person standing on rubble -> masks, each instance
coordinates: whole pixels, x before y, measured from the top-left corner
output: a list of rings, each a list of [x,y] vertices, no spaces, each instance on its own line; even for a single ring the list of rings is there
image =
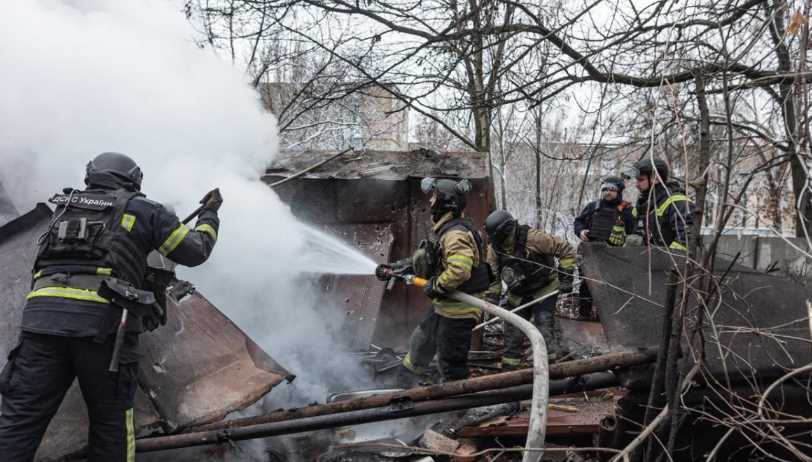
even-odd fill
[[[451,291],[459,291],[482,298],[490,283],[490,273],[484,261],[484,247],[481,237],[471,221],[463,214],[466,204],[466,196],[472,187],[467,180],[458,181],[447,179],[424,178],[420,186],[424,193],[431,194],[430,203],[433,237],[429,240],[423,241],[413,256],[390,265],[379,265],[376,274],[381,280],[387,280],[386,270],[394,270],[401,273],[413,273],[430,281],[423,291],[432,300],[432,309],[426,318],[419,324],[410,337],[409,350],[402,362],[398,375],[398,385],[406,388],[416,385],[424,374],[436,352],[442,381],[450,381],[468,378],[470,374],[467,363],[473,327],[480,318],[480,308],[445,297]]]
[[[669,167],[662,159],[641,159],[625,172],[625,176],[636,179],[636,186],[640,194],[632,213],[635,220],[637,234],[641,235],[645,245],[664,247],[669,249],[686,251],[688,247],[688,234],[693,222],[695,209],[691,200],[686,196],[684,187],[677,180],[669,180]]]
[[[545,339],[550,360],[554,361],[563,357],[556,325],[555,312],[558,294],[571,292],[573,287],[573,275],[576,264],[576,253],[572,246],[564,240],[526,225],[519,225],[516,219],[505,210],[496,210],[486,218],[486,231],[490,241],[488,246],[487,261],[497,277],[488,292],[488,299],[497,305],[507,295],[507,309],[511,309],[549,295],[543,300],[516,313],[528,320],[532,317],[534,323]],[[524,334],[512,325],[504,324],[505,349],[501,362],[502,369],[511,369],[519,367],[524,353]]]
[[[623,200],[623,191],[625,187],[625,181],[619,177],[609,176],[602,181],[600,189],[601,199],[590,202],[574,220],[574,232],[582,242],[605,242],[610,246],[616,247],[625,245],[627,236],[634,234],[635,228],[635,219],[632,212],[633,207],[630,203]],[[579,309],[581,317],[588,318],[592,316],[592,298],[586,283],[582,280],[579,289]]]
[[[208,259],[216,242],[219,225],[218,211],[223,199],[217,189],[206,194],[194,231],[188,228],[163,205],[149,200],[141,193],[142,173],[138,165],[125,154],[107,152],[99,155],[87,164],[84,190],[68,189],[50,199],[56,209],[48,227],[38,240],[39,247],[33,270],[32,288],[24,306],[19,344],[9,353],[8,362],[0,375],[0,459],[10,462],[32,462],[46,429],[76,377],[88,409],[89,425],[87,460],[91,462],[133,461],[135,456],[133,404],[137,383],[138,335],[146,329],[153,329],[166,321],[165,313],[157,302],[162,295],[146,290],[147,255],[154,249],[177,263],[188,266],[198,266]]]

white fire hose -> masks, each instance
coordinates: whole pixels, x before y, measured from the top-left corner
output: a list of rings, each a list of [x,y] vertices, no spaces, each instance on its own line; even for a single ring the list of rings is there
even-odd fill
[[[549,376],[546,344],[542,335],[532,323],[512,312],[480,299],[458,291],[454,291],[445,296],[470,305],[475,306],[492,315],[502,319],[518,329],[527,336],[531,343],[533,356],[533,391],[526,445],[526,449],[521,462],[537,462],[542,458],[546,432],[547,409],[549,398]],[[422,287],[427,286],[428,280],[410,275],[400,276],[407,284]],[[525,306],[521,306],[515,310],[517,311]]]
[[[551,292],[531,301],[521,305],[511,310],[510,309],[510,313],[516,313],[530,306],[540,303],[549,298],[560,293],[557,289]],[[493,318],[475,326],[471,331],[475,331],[495,322],[499,319],[497,318]]]

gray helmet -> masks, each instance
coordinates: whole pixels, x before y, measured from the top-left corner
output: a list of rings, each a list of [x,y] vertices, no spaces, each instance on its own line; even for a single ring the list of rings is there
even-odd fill
[[[623,178],[615,176],[610,176],[604,178],[601,183],[601,188],[605,184],[613,185],[618,191],[620,194],[625,188],[625,182]]]
[[[662,160],[658,158],[651,159],[645,158],[635,163],[632,167],[624,172],[624,176],[631,178],[639,176],[647,176],[652,177],[658,174],[661,178],[662,184],[669,180],[669,169],[667,164]]]
[[[466,206],[466,195],[471,189],[471,184],[466,178],[460,181],[449,179],[441,179],[426,177],[421,182],[421,190],[425,193],[431,193],[436,194],[437,200],[432,206],[432,215],[437,218],[450,211],[460,215]]]
[[[493,212],[486,218],[485,225],[486,232],[491,243],[500,248],[502,244],[515,230],[517,223],[515,219],[509,212],[500,209]]]
[[[106,152],[98,155],[86,165],[85,185],[109,183],[111,179],[125,188],[140,191],[143,175],[140,168],[133,159],[126,155],[114,152]]]

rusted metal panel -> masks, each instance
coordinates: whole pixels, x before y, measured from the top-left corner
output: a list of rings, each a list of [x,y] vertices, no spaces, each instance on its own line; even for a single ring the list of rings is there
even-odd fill
[[[139,365],[139,375],[142,379],[141,385],[166,424],[173,429],[208,423],[221,419],[231,412],[244,408],[266,394],[276,385],[291,375],[249,338],[232,322],[197,291],[176,303],[169,296],[167,325],[153,332],[142,334],[142,348],[145,356]]]
[[[385,284],[374,277],[358,275],[325,275],[320,280],[322,296],[326,298],[326,303],[338,303],[344,314],[344,321],[337,331],[350,349],[366,349],[371,341],[379,315]],[[391,226],[383,224],[361,224],[359,225],[329,225],[326,230],[353,246],[377,262],[389,261],[393,240]]]
[[[479,179],[488,177],[487,162],[487,153],[471,151],[453,151],[439,153],[424,149],[409,151],[394,151],[368,150],[349,152],[306,174],[304,178],[321,178],[360,179],[375,178],[401,180],[411,177],[442,176],[453,176]],[[267,173],[278,176],[287,176],[312,166],[336,154],[338,151],[306,150],[304,151],[283,151],[275,159]]]
[[[355,153],[350,153],[302,177],[288,182],[274,189],[291,208],[296,217],[326,230],[335,225],[367,224],[374,223],[390,226],[393,240],[389,262],[410,256],[419,242],[431,235],[431,220],[429,208],[429,196],[420,190],[421,174],[440,176],[461,176],[471,179],[473,188],[468,197],[466,213],[480,229],[490,210],[491,196],[484,153],[451,153],[448,161],[420,151],[379,154],[376,150],[371,157],[367,155],[352,157]],[[430,302],[419,288],[397,284],[384,294],[372,342],[399,348],[405,347],[411,330],[421,321],[430,308]],[[322,159],[325,153],[284,155],[263,179],[268,183],[278,181]],[[414,171],[405,171],[395,174],[361,175],[369,162],[377,163],[389,158],[394,164],[402,163],[414,166]],[[356,278],[346,278],[336,284],[357,284]]]
[[[714,374],[730,373],[735,381],[745,377],[766,379],[782,374],[785,369],[812,362],[812,351],[809,347],[810,326],[805,301],[812,298],[812,289],[785,277],[761,273],[742,267],[735,267],[726,277],[721,294],[723,303],[711,313],[712,326],[706,322],[704,334],[708,344],[706,350],[708,367]],[[650,252],[645,248],[610,248],[600,245],[584,245],[582,249],[585,276],[609,283],[605,284],[587,281],[611,348],[622,349],[657,346],[660,340],[666,276],[673,263],[667,254],[655,249]],[[720,274],[730,266],[729,261],[719,260],[714,266]],[[696,307],[697,302],[691,293],[687,307]]]
[[[600,421],[608,415],[612,415],[617,402],[621,395],[619,391],[603,391],[552,397],[549,404],[554,405],[548,410],[547,425],[547,435],[554,436],[597,433],[600,429]],[[475,426],[464,427],[460,433],[460,437],[525,437],[528,431],[529,419],[527,412],[514,416],[504,416],[495,418]],[[562,406],[573,408],[574,412],[565,411],[555,406]]]
[[[200,294],[194,293],[170,308],[168,325],[141,337],[146,353],[141,364],[141,388],[136,395],[135,411],[136,433],[148,431],[165,422],[180,426],[213,421],[224,417],[227,413],[249,405],[290,374],[281,367]],[[14,345],[18,337],[24,300],[30,286],[30,272],[36,253],[36,239],[46,228],[52,213],[46,205],[40,203],[34,210],[0,227],[0,359],[0,368],[5,365],[7,353]],[[37,460],[49,460],[81,450],[87,440],[87,414],[78,386],[74,383],[48,429],[37,456]],[[160,374],[156,369],[156,364],[163,368]]]

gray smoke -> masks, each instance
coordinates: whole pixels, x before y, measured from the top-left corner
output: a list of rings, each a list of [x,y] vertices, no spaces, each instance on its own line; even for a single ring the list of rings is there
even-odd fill
[[[342,322],[340,310],[315,305],[314,296],[302,274],[315,271],[369,274],[375,264],[333,238],[305,227],[259,178],[277,151],[276,122],[261,106],[257,93],[245,83],[244,76],[212,53],[194,46],[193,31],[175,4],[157,0],[113,1],[30,0],[17,2],[0,15],[0,29],[5,37],[0,43],[0,179],[22,212],[66,186],[81,187],[85,163],[96,154],[107,150],[128,153],[139,162],[145,175],[143,189],[150,198],[172,206],[182,217],[195,208],[200,197],[217,185],[225,197],[220,238],[211,260],[197,269],[180,271],[179,276],[194,282],[201,291],[296,376],[297,396],[323,400],[329,386],[351,386],[361,373],[352,357],[340,354],[329,328]],[[322,377],[331,377],[339,383],[327,384]]]

